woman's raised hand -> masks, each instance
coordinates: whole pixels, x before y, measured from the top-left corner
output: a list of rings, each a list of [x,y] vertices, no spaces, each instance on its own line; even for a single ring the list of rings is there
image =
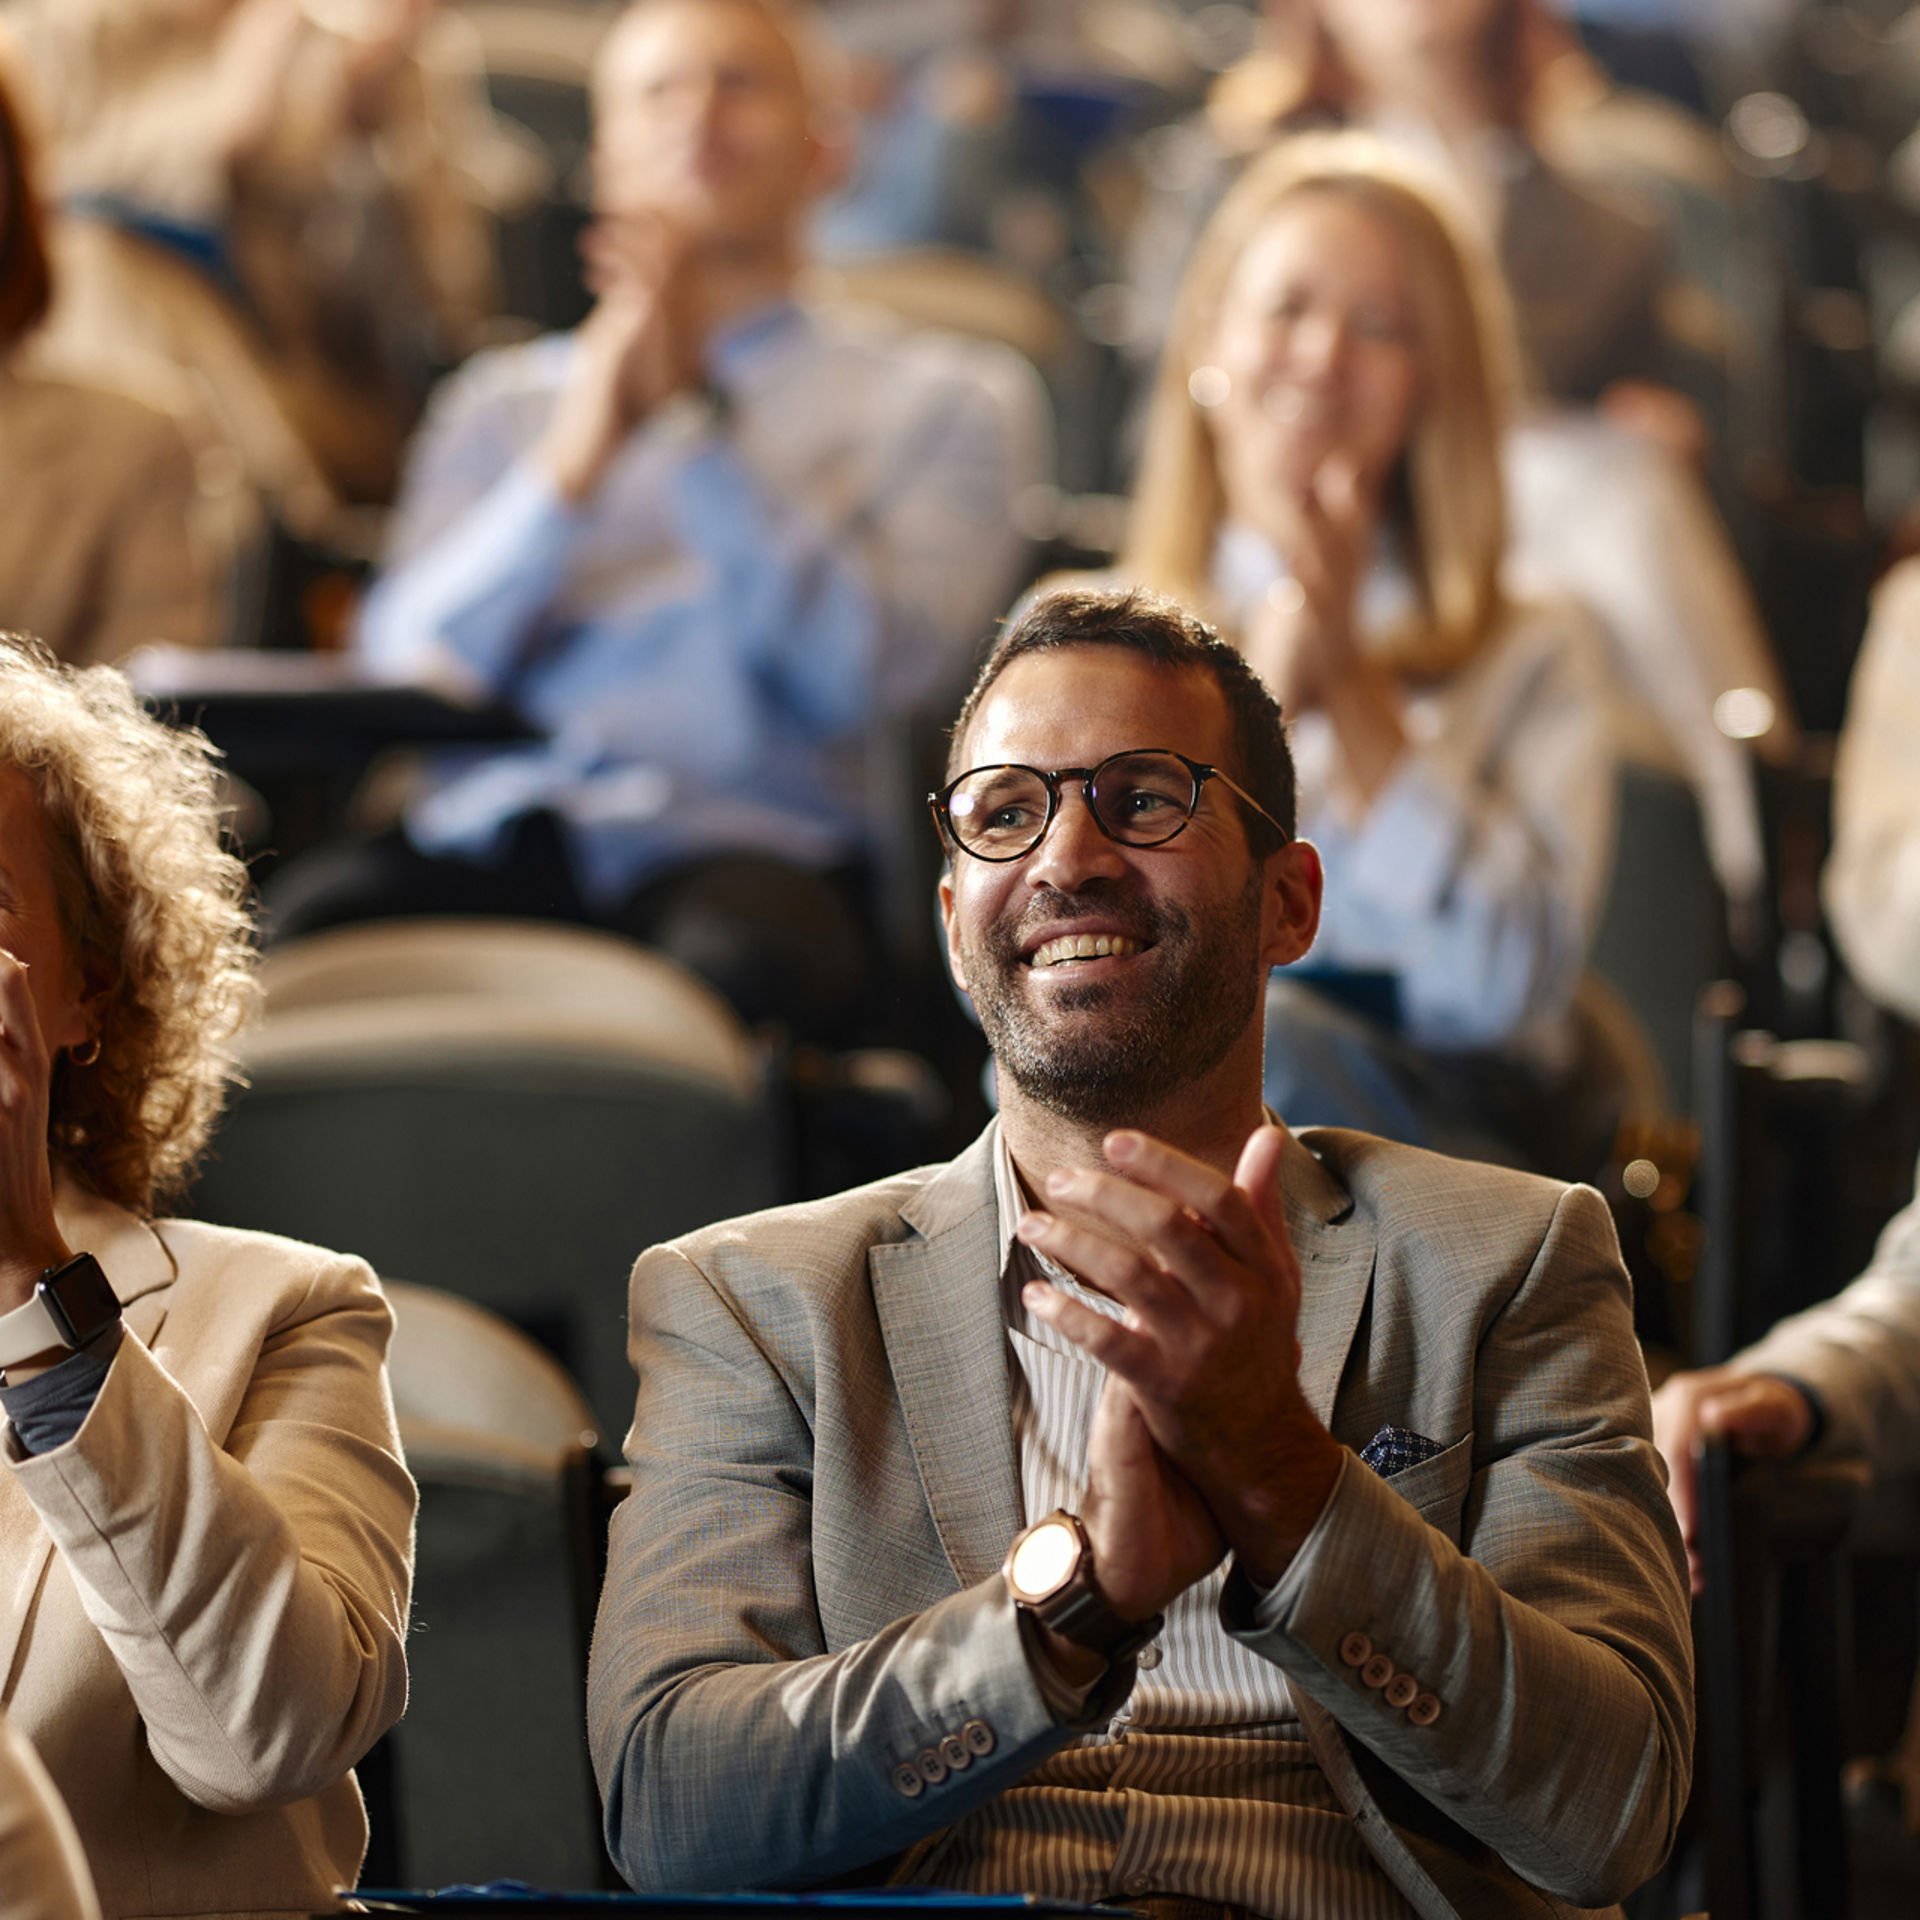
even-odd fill
[[[1399,688],[1392,674],[1362,646],[1358,620],[1360,590],[1375,556],[1378,522],[1377,507],[1350,460],[1337,454],[1322,462],[1305,493],[1272,516],[1269,532],[1289,570],[1248,623],[1243,650],[1290,718],[1313,709],[1326,712],[1341,749],[1335,798],[1362,817],[1391,776],[1406,746]]]
[[[48,1147],[49,1104],[52,1067],[29,986],[28,968],[12,952],[0,947],[0,1312],[27,1301],[42,1273],[71,1256],[54,1216],[52,1171]]]
[[[1266,531],[1288,569],[1249,618],[1243,648],[1290,718],[1325,705],[1332,681],[1350,672],[1357,653],[1356,628],[1358,593],[1375,543],[1376,515],[1351,461],[1337,454],[1323,462],[1303,494],[1275,503]]]

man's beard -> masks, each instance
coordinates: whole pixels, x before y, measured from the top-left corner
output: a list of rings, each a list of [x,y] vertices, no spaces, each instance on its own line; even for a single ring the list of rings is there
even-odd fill
[[[1206,915],[1202,925],[1179,906],[1053,892],[1033,900],[1021,924],[994,928],[967,967],[971,995],[1000,1073],[1034,1103],[1076,1124],[1106,1128],[1138,1122],[1175,1091],[1216,1067],[1246,1032],[1262,1000],[1264,977],[1257,958],[1263,882],[1256,872],[1238,899]],[[1144,995],[1113,980],[1049,986],[1044,1014],[1021,989],[1021,943],[1031,929],[1095,917],[1156,950],[1153,980]]]

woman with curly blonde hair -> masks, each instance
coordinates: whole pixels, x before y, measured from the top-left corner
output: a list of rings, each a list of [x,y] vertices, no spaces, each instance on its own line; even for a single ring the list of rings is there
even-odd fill
[[[12,1722],[32,1740],[72,1811],[107,1916],[311,1913],[356,1879],[367,1835],[352,1766],[401,1713],[414,1491],[399,1454],[384,1366],[391,1317],[363,1263],[273,1238],[154,1217],[202,1151],[233,1070],[232,1042],[254,999],[245,869],[221,841],[213,767],[204,740],[157,723],[113,669],[64,667],[37,641],[0,634],[0,1413],[0,1660]]]

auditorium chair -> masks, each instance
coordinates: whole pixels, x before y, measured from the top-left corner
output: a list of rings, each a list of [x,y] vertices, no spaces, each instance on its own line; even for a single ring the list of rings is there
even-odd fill
[[[395,1323],[390,1370],[402,1445],[421,1491],[410,1629],[408,1710],[363,1771],[373,1835],[363,1885],[433,1886],[509,1878],[559,1890],[618,1886],[604,1849],[585,1733],[585,1658],[602,1561],[592,1413],[579,1388],[549,1355],[498,1316],[438,1289],[388,1282]]]
[[[761,1056],[731,1011],[701,983],[662,958],[609,935],[537,922],[424,920],[339,929],[276,949],[263,962],[266,1014],[245,1047],[248,1081],[221,1127],[189,1210],[220,1223],[272,1230],[365,1255],[379,1271],[402,1274],[488,1306],[535,1336],[582,1382],[609,1450],[616,1450],[631,1415],[633,1385],[625,1356],[625,1282],[635,1256],[654,1241],[781,1198],[782,1114],[766,1093]]]

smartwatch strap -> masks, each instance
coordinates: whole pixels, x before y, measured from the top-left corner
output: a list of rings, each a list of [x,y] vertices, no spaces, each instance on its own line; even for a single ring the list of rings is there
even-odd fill
[[[54,1319],[41,1292],[37,1289],[28,1301],[0,1316],[0,1371],[48,1349],[67,1347],[66,1339]]]

